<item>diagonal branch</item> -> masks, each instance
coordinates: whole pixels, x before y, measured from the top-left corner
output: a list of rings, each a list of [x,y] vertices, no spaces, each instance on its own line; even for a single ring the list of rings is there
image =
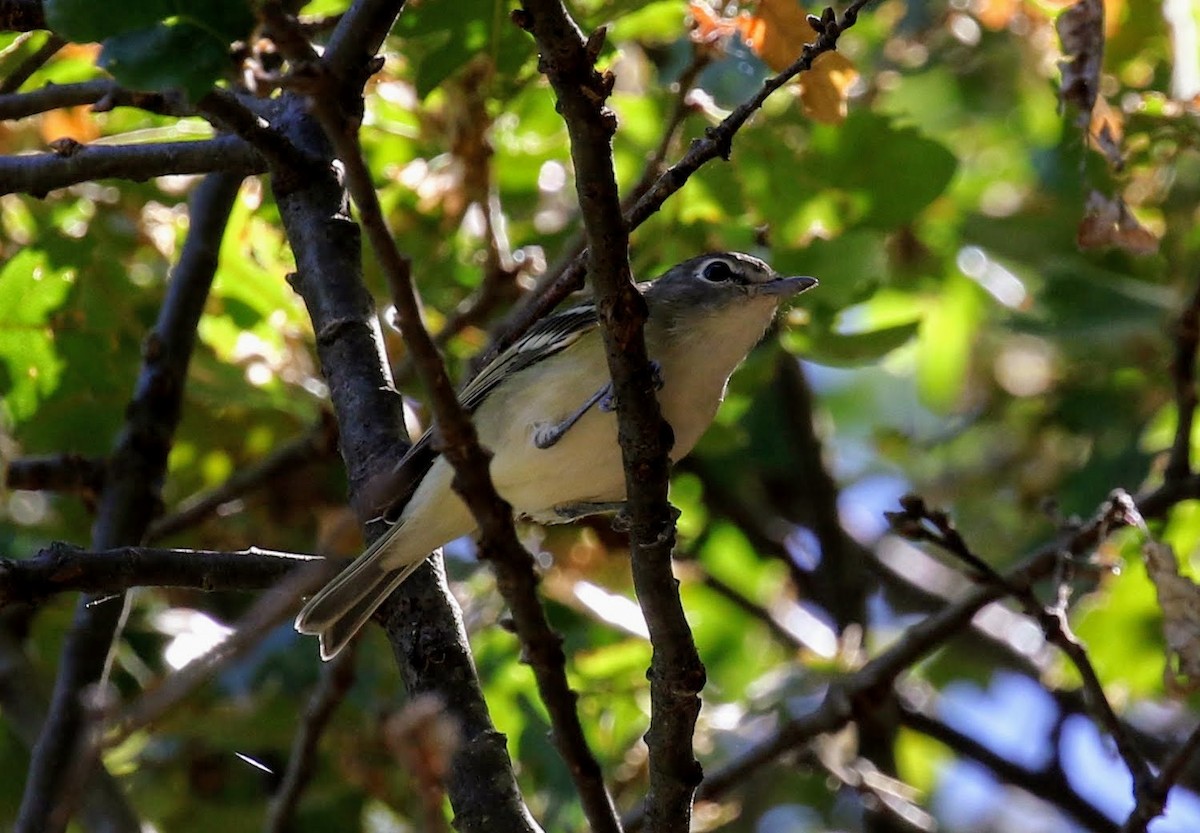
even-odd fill
[[[588,746],[575,706],[576,696],[568,684],[561,638],[550,626],[536,592],[537,578],[533,559],[517,540],[511,508],[496,492],[489,471],[490,454],[481,447],[473,424],[459,402],[436,346],[423,325],[413,283],[410,262],[400,252],[388,229],[359,144],[357,119],[347,117],[327,92],[314,98],[314,108],[345,168],[347,181],[372,247],[391,285],[402,332],[420,377],[429,394],[441,442],[440,452],[455,469],[454,486],[469,507],[481,530],[480,558],[488,561],[497,572],[497,585],[509,605],[527,659],[551,717],[555,743],[568,766],[591,826],[598,831],[619,831],[618,822],[602,778],[600,767]]]
[[[718,158],[728,159],[732,151],[733,140],[742,127],[772,94],[802,72],[809,70],[819,55],[836,49],[837,42],[843,32],[855,25],[858,15],[871,0],[855,0],[847,8],[841,19],[826,24],[815,42],[804,46],[801,56],[791,65],[765,81],[757,93],[733,111],[718,125],[707,130],[704,138],[695,140],[681,159],[665,171],[623,216],[629,231],[636,229],[658,210],[667,199],[682,188],[694,173],[704,165]],[[583,287],[588,252],[580,252],[561,272],[559,276],[517,314],[511,317],[508,327],[496,340],[490,351],[497,353],[511,344],[535,322],[541,319],[571,293]]]
[[[1051,575],[1063,558],[1083,557],[1116,530],[1130,522],[1129,506],[1121,500],[1108,500],[1092,519],[1063,537],[1044,546],[1003,576],[1003,585],[992,582],[974,588],[960,600],[950,604],[909,628],[897,642],[854,672],[832,683],[820,707],[787,722],[770,738],[761,742],[707,776],[697,791],[697,799],[717,799],[780,756],[822,734],[838,731],[856,718],[858,709],[874,710],[877,692],[889,690],[903,673],[966,628],[976,613],[986,605],[1005,596],[1014,588],[1027,588]],[[1166,485],[1137,499],[1137,506],[1143,516],[1160,516],[1175,503],[1196,496],[1197,483],[1189,483],[1187,489]],[[625,818],[626,831],[639,830],[648,820],[643,809]]]
[[[331,413],[322,409],[320,416],[310,430],[278,447],[262,460],[247,468],[238,470],[223,483],[209,491],[195,495],[183,501],[172,513],[162,516],[151,525],[147,533],[147,541],[156,541],[198,524],[217,512],[224,505],[277,479],[294,475],[305,466],[315,461],[325,459],[335,454],[337,443],[337,426]]]
[[[31,76],[41,68],[68,43],[58,36],[51,34],[41,46],[27,57],[5,77],[0,82],[0,95],[15,93]]]
[[[360,231],[348,217],[346,197],[323,133],[300,96],[285,92],[280,123],[288,139],[305,152],[323,160],[323,165],[305,176],[283,169],[272,171],[272,185],[298,269],[291,282],[305,302],[313,324],[318,354],[339,426],[339,447],[347,470],[351,503],[359,506],[366,485],[393,468],[405,450],[398,434],[404,423],[400,399],[392,385],[373,302],[362,281]],[[453,759],[447,783],[460,831],[502,829],[515,833],[537,830],[519,791],[504,739],[492,723],[471,658],[462,618],[445,582],[439,557],[420,568],[379,610],[409,694],[435,693],[460,723],[464,744]]]
[[[651,721],[646,737],[649,748],[650,786],[646,802],[652,831],[685,830],[690,825],[692,796],[703,774],[693,752],[693,736],[706,674],[684,613],[671,562],[676,530],[667,497],[670,448],[674,440],[656,399],[643,329],[647,314],[645,301],[632,282],[628,258],[628,229],[622,215],[613,166],[611,142],[616,129],[616,115],[605,105],[614,76],[597,72],[593,62],[603,42],[603,29],[586,40],[559,0],[524,0],[518,22],[535,36],[540,52],[539,67],[550,80],[569,133],[579,201],[588,240],[587,270],[592,282],[617,406],[618,435],[625,469],[633,580],[647,623],[653,648],[650,671]]]

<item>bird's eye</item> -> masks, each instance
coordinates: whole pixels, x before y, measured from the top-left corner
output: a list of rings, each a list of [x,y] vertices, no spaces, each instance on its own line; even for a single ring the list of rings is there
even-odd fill
[[[729,264],[722,260],[714,260],[707,264],[702,271],[702,277],[707,281],[716,283],[729,281],[735,278],[735,274]]]

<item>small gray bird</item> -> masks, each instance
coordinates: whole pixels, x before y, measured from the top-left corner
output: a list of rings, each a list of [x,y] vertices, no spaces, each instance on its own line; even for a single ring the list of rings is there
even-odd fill
[[[618,510],[627,496],[608,368],[595,308],[586,303],[545,318],[488,365],[459,395],[463,406],[472,413],[480,442],[494,454],[489,469],[498,494],[511,504],[517,516],[543,524],[564,523],[586,515]],[[729,377],[763,335],[782,301],[817,284],[812,277],[781,277],[760,259],[733,252],[704,255],[682,262],[654,281],[639,285],[650,311],[645,327],[647,349],[661,385],[658,397],[664,416],[674,431],[673,461],[687,455],[710,424],[725,393]],[[304,606],[294,625],[299,632],[319,635],[322,659],[335,657],[380,605],[437,547],[476,530],[474,517],[452,488],[453,468],[433,451],[429,431],[410,450],[399,466],[427,467],[398,518],[380,538]]]

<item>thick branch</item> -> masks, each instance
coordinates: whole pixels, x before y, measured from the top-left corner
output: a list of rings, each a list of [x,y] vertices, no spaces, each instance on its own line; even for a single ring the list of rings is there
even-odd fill
[[[92,535],[94,547],[102,549],[140,542],[157,505],[167,456],[180,415],[186,372],[194,344],[196,328],[216,270],[220,241],[242,178],[224,174],[206,179],[193,195],[189,233],[157,321],[144,346],[144,361],[123,429],[110,462]],[[63,794],[68,769],[79,743],[83,720],[80,694],[101,677],[114,636],[124,615],[122,602],[85,596],[78,604],[72,628],[63,647],[49,716],[35,750],[15,830],[19,833],[51,833],[65,829],[74,797]]]
[[[260,155],[249,145],[236,136],[221,136],[213,139],[141,145],[94,146],[76,146],[62,152],[0,157],[0,194],[25,193],[42,198],[50,191],[88,181],[115,178],[142,181],[158,176],[218,172],[237,178],[263,172],[266,167]]]
[[[286,231],[298,264],[293,284],[304,299],[313,322],[318,354],[340,428],[339,443],[349,478],[351,502],[357,504],[364,485],[393,468],[404,452],[398,436],[404,424],[400,398],[392,387],[372,299],[362,283],[359,230],[348,217],[344,191],[335,176],[329,150],[319,127],[301,99],[288,97],[282,127],[291,142],[327,162],[315,175],[304,178],[287,171],[273,171],[272,180]],[[434,692],[462,726],[463,746],[453,759],[448,786],[458,825],[463,832],[492,830],[537,831],[520,796],[503,736],[492,725],[471,659],[464,628],[440,568],[440,559],[434,559],[415,573],[379,610],[410,693]]]
[[[84,550],[64,543],[54,543],[27,560],[0,559],[0,607],[17,602],[35,602],[53,594],[70,591],[81,591],[98,595],[117,594],[138,586],[185,587],[204,591],[265,589],[272,586],[300,565],[320,557],[316,556],[255,549],[238,552],[154,548],[135,546],[116,547],[98,551]]]

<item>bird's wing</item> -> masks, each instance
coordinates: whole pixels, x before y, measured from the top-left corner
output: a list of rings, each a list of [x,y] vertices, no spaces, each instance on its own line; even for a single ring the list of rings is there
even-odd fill
[[[459,395],[460,402],[469,413],[473,413],[505,378],[567,348],[599,324],[594,305],[584,304],[541,319],[520,339],[500,354],[463,388]],[[390,502],[390,509],[383,515],[387,520],[395,521],[438,456],[434,448],[432,431],[426,431],[412,446],[397,465],[393,483],[401,483],[405,486]]]
[[[459,396],[460,401],[468,412],[474,412],[503,379],[567,348],[598,325],[595,307],[590,304],[584,304],[545,318],[536,323],[525,335],[498,356],[464,387]]]

